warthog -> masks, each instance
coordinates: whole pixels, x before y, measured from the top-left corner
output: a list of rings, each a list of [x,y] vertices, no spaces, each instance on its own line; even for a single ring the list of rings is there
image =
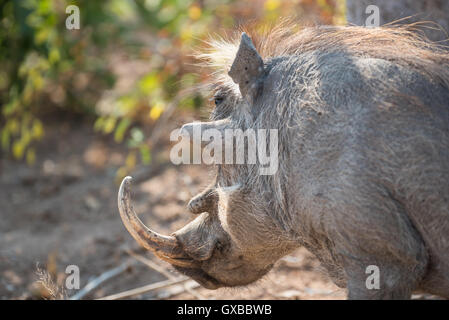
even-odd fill
[[[210,122],[185,124],[181,131],[188,135],[196,125],[203,128],[278,129],[278,169],[273,175],[260,175],[257,164],[216,164],[216,181],[206,190],[191,200],[188,206],[198,217],[171,236],[160,235],[144,226],[133,211],[130,202],[130,177],[125,178],[119,190],[118,201],[121,217],[127,229],[139,243],[208,289],[248,285],[265,275],[277,260],[302,245],[318,258],[336,285],[348,288],[348,299],[409,299],[414,291],[426,292],[449,298],[449,54],[404,27],[374,28],[352,27],[314,27],[296,31],[282,26],[262,35],[244,33],[233,40],[211,41],[212,50],[203,55],[209,65],[220,68],[215,84],[215,105]],[[373,265],[379,272],[378,286],[366,285]]]

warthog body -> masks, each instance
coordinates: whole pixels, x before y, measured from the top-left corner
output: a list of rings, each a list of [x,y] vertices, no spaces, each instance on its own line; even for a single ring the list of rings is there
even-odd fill
[[[201,213],[196,219],[170,237],[161,236],[144,227],[129,207],[129,178],[123,182],[119,195],[119,205],[125,225],[139,242],[207,288],[246,285],[262,277],[278,259],[300,246],[304,246],[316,255],[337,285],[348,288],[349,298],[410,298],[412,291],[422,291],[449,297],[449,54],[401,28],[371,29],[356,27],[323,27],[306,29],[296,34],[281,28],[259,38],[253,34],[254,45],[249,37],[243,34],[240,43],[220,41],[211,44],[216,49],[203,56],[214,66],[222,66],[226,72],[216,82],[216,106],[209,123],[183,125],[183,133],[189,133],[195,125],[215,126],[220,130],[227,128],[278,129],[279,143],[278,153],[279,167],[274,175],[260,175],[257,165],[218,164],[216,183],[188,203],[192,212]],[[379,268],[379,288],[367,288],[368,267],[373,265]]]

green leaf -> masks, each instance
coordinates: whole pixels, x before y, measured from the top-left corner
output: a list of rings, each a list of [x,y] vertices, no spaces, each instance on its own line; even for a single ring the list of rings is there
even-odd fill
[[[94,124],[94,130],[96,131],[100,131],[102,130],[104,125],[105,119],[104,117],[100,117],[97,119],[96,120]]]
[[[2,130],[1,139],[2,149],[6,151],[7,150],[9,149],[10,141],[10,133],[7,127],[5,126]]]
[[[121,120],[120,120],[119,124],[118,124],[114,134],[114,139],[117,143],[121,143],[123,140],[127,129],[131,123],[131,122],[129,119],[125,118]]]
[[[26,160],[29,165],[33,165],[35,162],[36,157],[35,150],[32,148],[31,148],[27,150],[26,155]]]
[[[13,144],[13,149],[12,147],[13,155],[16,159],[20,159],[22,158],[26,147],[22,141],[23,140],[16,140]]]
[[[60,53],[58,49],[56,48],[52,48],[50,51],[49,55],[49,59],[48,57],[50,63],[53,64],[57,62],[59,62],[60,58]]]
[[[42,138],[44,134],[44,129],[42,124],[40,120],[36,119],[34,119],[33,124],[33,126],[31,130],[33,138],[38,140]]]
[[[158,78],[157,73],[153,72],[143,77],[139,82],[139,88],[142,93],[147,94],[151,93],[151,92],[159,86],[159,82]]]
[[[142,144],[140,147],[140,151],[142,163],[145,165],[148,165],[151,161],[151,154],[150,149],[147,144]]]
[[[110,117],[106,119],[103,127],[103,131],[106,135],[107,134],[111,133],[114,129],[115,128],[116,122],[117,119],[113,117]]]

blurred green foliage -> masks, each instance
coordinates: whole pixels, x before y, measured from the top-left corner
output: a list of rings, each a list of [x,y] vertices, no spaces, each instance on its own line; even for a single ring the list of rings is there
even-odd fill
[[[341,1],[335,0],[293,0],[289,1],[271,0],[240,1],[226,0],[97,0],[18,0],[0,2],[0,59],[1,147],[4,153],[32,164],[35,160],[36,143],[44,136],[46,114],[56,109],[96,117],[94,128],[99,132],[112,135],[117,143],[126,143],[130,150],[124,166],[118,170],[118,177],[123,176],[139,161],[148,164],[151,160],[149,137],[144,128],[156,122],[172,100],[181,90],[191,87],[207,78],[207,74],[202,74],[192,66],[192,50],[205,38],[224,29],[231,29],[248,19],[264,22],[274,22],[281,16],[309,16],[312,12],[316,22],[333,23]],[[80,30],[70,30],[66,29],[66,7],[73,4],[80,8]],[[204,99],[196,92],[182,98],[178,106],[198,108],[203,105]]]

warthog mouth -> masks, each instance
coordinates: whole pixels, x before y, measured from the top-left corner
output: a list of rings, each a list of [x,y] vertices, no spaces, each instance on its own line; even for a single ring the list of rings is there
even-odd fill
[[[221,283],[216,279],[209,275],[201,269],[199,268],[187,268],[176,266],[174,266],[175,269],[180,272],[191,278],[197,282],[202,286],[207,289],[214,290],[225,286],[225,285]]]

